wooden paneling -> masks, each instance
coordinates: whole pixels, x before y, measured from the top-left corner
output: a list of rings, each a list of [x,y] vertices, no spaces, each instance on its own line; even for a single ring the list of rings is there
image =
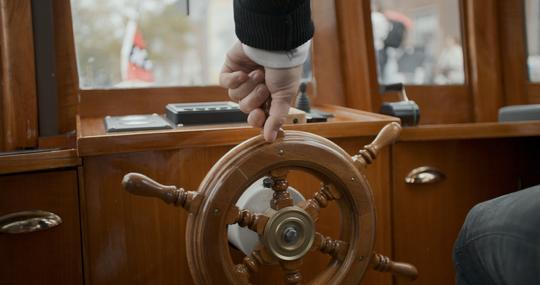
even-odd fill
[[[0,44],[1,78],[2,88],[1,92],[0,119],[2,134],[0,145],[0,150],[10,150],[30,148],[37,146],[38,129],[37,110],[34,46],[33,42],[31,10],[31,0],[22,0],[18,1],[2,0],[0,4]]]
[[[423,86],[415,85],[406,87],[407,95],[409,99],[415,101],[418,105],[420,109],[420,125],[451,124],[469,123],[474,121],[473,99],[468,86],[452,85],[454,86]],[[397,94],[386,94],[381,98],[386,102],[395,102],[399,100]]]
[[[505,99],[506,105],[540,104],[540,84],[531,82],[530,83],[528,71],[528,61],[526,30],[526,14],[524,1],[520,0],[497,1],[499,9],[499,17],[501,56],[503,68]]]
[[[103,117],[97,118],[81,118],[78,130],[78,151],[80,156],[96,155],[146,150],[171,149],[186,147],[199,147],[236,144],[253,136],[260,134],[260,129],[253,128],[244,123],[229,124],[200,125],[180,127],[173,130],[141,132],[131,132],[108,134],[104,131]],[[316,123],[287,125],[283,128],[311,132],[329,138],[338,138],[375,135],[384,125],[397,120],[396,118],[364,112],[336,106],[321,106],[317,108],[334,114],[334,118],[328,123]]]
[[[392,168],[393,176],[393,231],[395,259],[408,261],[417,266],[420,278],[412,284],[454,284],[454,272],[452,258],[452,250],[454,242],[468,212],[477,203],[519,189],[518,159],[515,142],[507,139],[489,140],[425,142],[415,142],[399,143],[394,147]],[[436,167],[446,175],[446,179],[435,184],[417,185],[405,184],[404,179],[411,170],[423,166]],[[398,280],[397,284],[410,284],[406,281]]]
[[[0,176],[0,216],[21,211],[38,209],[55,213],[62,218],[63,223],[56,227],[48,230],[38,232],[14,235],[6,234],[0,234],[0,284],[26,284],[30,285],[83,284],[79,216],[77,186],[77,173],[74,169],[64,171]]]
[[[334,1],[322,0],[312,0],[312,17],[316,27],[316,31],[313,41],[313,56],[312,60],[314,76],[314,83],[316,99],[314,102],[321,104],[330,104],[343,106],[345,101],[344,87],[342,83],[343,77],[341,69],[342,62],[340,62],[340,41],[338,37],[338,31],[336,15],[336,9]]]
[[[370,1],[335,1],[339,26],[339,34],[342,53],[341,64],[343,72],[343,80],[346,92],[346,106],[367,111],[378,111],[381,100],[378,95],[377,69],[373,41],[373,35],[371,21],[371,14]]]
[[[527,91],[528,97],[528,103],[533,104],[540,104],[540,83],[537,83],[533,84],[529,84],[527,87],[528,93]]]
[[[495,123],[473,123],[465,124],[445,125],[423,126],[408,128],[404,128],[399,139],[401,141],[424,141],[437,140],[460,139],[504,138],[507,137],[536,137],[540,136],[540,121],[531,121],[529,122]]]
[[[0,156],[0,174],[16,173],[62,168],[75,167],[81,164],[81,160],[77,156],[76,152],[73,148],[69,150],[61,150],[41,151],[35,152],[4,155]]]
[[[224,101],[228,100],[227,90],[219,87],[186,87],[182,88],[157,88],[135,89],[86,90],[80,90],[80,100],[79,115],[82,117],[114,115],[165,113],[165,106],[170,103],[200,102],[215,101]]]
[[[527,63],[527,50],[525,38],[525,10],[524,1],[518,0],[508,0],[504,1],[496,1],[499,9],[499,23],[500,35],[499,42],[501,49],[501,58],[503,66],[502,70],[504,83],[505,101],[505,105],[517,105],[529,103],[527,85],[528,80]]]
[[[123,175],[129,172],[138,172],[143,173],[165,184],[182,186],[187,190],[196,190],[209,169],[231,146],[221,147],[189,148],[165,151],[151,151],[84,158],[84,204],[82,210],[85,218],[83,222],[86,241],[87,270],[88,274],[87,284],[192,284],[191,278],[185,255],[185,226],[187,215],[183,210],[166,205],[161,201],[138,197],[125,193],[120,184]],[[378,161],[366,173],[373,186],[379,218],[377,228],[377,250],[386,254],[391,254],[389,204],[389,152],[386,148],[381,154]],[[323,233],[338,236],[339,214],[335,206],[323,211],[318,227]],[[289,175],[291,185],[308,196],[318,189],[316,181],[311,177],[298,173]],[[302,269],[305,276],[314,276],[320,269],[325,267],[328,259],[325,255],[313,253],[306,261],[306,265]],[[371,140],[367,138],[346,138],[336,141],[350,153],[354,153],[362,146]],[[263,269],[264,274],[254,278],[261,284],[275,284],[275,280],[281,280],[282,276],[281,270]],[[390,284],[391,276],[370,272],[364,284]]]
[[[76,122],[75,117],[77,113],[78,99],[77,95],[78,87],[78,80],[74,41],[70,4],[70,0],[54,0],[53,7],[55,26],[56,67],[56,76],[58,91],[59,129],[60,133],[65,133],[76,129]]]
[[[489,0],[479,0],[475,1],[465,1],[466,5],[465,10],[467,27],[466,31],[470,73],[469,80],[472,88],[474,99],[475,122],[484,122],[497,121],[498,109],[503,106],[503,94],[502,75],[498,31],[497,2]]]

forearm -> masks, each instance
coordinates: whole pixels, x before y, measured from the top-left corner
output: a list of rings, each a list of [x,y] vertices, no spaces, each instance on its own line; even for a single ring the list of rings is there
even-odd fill
[[[244,44],[254,48],[272,51],[287,51],[292,50],[304,44],[312,38],[314,31],[314,27],[311,18],[311,9],[309,0],[234,0],[234,6],[236,29],[236,33],[240,41]]]

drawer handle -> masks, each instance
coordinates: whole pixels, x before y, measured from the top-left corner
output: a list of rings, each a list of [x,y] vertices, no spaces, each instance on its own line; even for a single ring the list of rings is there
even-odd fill
[[[56,214],[50,212],[38,210],[33,210],[31,211],[24,211],[10,214],[0,217],[0,233],[11,234],[15,234],[28,233],[50,229],[59,225],[62,223],[62,219]]]
[[[406,176],[405,181],[408,184],[431,184],[436,183],[445,179],[446,175],[439,170],[433,167],[428,166],[425,166],[414,169]]]

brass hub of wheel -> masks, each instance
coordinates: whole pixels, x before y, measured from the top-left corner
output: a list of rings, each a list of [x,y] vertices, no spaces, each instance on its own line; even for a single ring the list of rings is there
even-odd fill
[[[272,211],[269,221],[266,225],[262,239],[263,243],[272,254],[280,260],[289,261],[300,259],[311,249],[315,238],[315,231],[314,222],[310,215],[300,207],[293,206],[284,208],[278,211]]]

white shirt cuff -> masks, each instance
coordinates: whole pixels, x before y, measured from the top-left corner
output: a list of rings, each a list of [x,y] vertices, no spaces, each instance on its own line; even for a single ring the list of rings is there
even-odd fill
[[[256,63],[265,67],[277,69],[285,69],[295,67],[303,64],[307,60],[311,47],[312,39],[302,45],[292,50],[286,51],[271,51],[255,48],[242,44],[243,49],[246,55],[252,60]]]

